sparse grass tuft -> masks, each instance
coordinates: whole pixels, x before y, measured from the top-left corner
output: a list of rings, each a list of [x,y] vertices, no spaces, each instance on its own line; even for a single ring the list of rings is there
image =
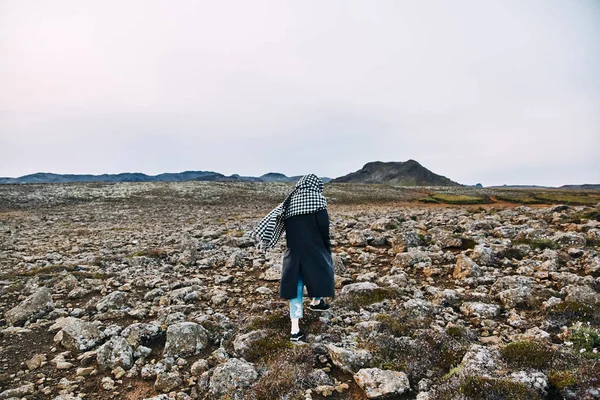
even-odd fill
[[[305,389],[312,386],[314,382],[310,382],[309,374],[312,370],[313,364],[313,359],[312,352],[309,345],[302,345],[291,348],[279,353],[277,357],[269,361],[267,365],[268,369],[252,387],[253,395],[251,398],[258,400],[267,400],[285,398],[292,398],[301,397]],[[296,397],[289,396],[294,394]]]

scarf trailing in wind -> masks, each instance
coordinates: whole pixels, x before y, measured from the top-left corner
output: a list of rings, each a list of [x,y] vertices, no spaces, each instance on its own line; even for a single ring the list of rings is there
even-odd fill
[[[310,174],[302,177],[297,183],[295,188],[286,198],[286,199],[261,220],[253,231],[254,236],[259,240],[258,247],[265,250],[274,247],[280,238],[285,228],[284,220],[288,218],[296,215],[312,213],[327,208],[326,200],[323,194],[323,181],[314,174]]]

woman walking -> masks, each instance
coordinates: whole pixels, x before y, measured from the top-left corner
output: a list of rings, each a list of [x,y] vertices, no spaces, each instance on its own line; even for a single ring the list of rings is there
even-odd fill
[[[260,241],[259,246],[265,250],[274,247],[285,229],[287,247],[283,260],[282,272],[280,284],[280,298],[289,299],[291,324],[291,341],[298,341],[304,337],[304,333],[299,327],[299,321],[303,316],[303,287],[307,288],[308,296],[312,298],[309,308],[314,311],[324,311],[330,308],[322,297],[334,297],[334,273],[329,232],[329,219],[326,200],[323,194],[323,181],[312,173],[302,177],[297,183],[295,188],[284,201],[269,213],[258,225],[254,232]]]

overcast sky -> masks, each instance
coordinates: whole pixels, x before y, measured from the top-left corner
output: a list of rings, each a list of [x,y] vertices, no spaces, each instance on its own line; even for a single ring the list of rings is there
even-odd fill
[[[250,1],[56,0],[50,1],[0,0],[0,176],[14,177],[36,172],[74,173],[171,172],[206,170],[255,176],[274,171],[292,175],[311,173],[334,178],[361,168],[366,162],[416,160],[431,170],[461,183],[560,185],[570,183],[600,183],[600,0],[476,0]]]

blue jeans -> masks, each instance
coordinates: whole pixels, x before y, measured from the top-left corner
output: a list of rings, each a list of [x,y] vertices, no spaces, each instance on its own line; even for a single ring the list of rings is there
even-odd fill
[[[290,318],[302,318],[303,314],[302,302],[303,300],[303,289],[304,285],[301,273],[298,277],[297,293],[296,297],[289,300],[290,306]],[[315,297],[314,300],[321,300],[321,297]]]

